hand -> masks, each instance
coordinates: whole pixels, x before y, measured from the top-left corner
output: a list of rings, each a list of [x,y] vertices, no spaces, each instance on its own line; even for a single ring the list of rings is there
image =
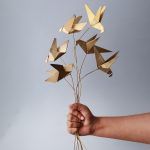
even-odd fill
[[[93,126],[96,119],[96,118],[91,112],[88,107],[82,104],[78,103],[73,103],[75,104],[70,105],[69,110],[69,112],[67,116],[67,124],[68,132],[72,134],[78,133],[78,134],[82,136],[87,135],[93,135],[91,134],[95,131],[94,130]]]
[[[77,133],[82,136],[83,135],[91,135],[100,137],[104,137],[116,139],[145,143],[150,144],[150,127],[149,129],[150,123],[150,113],[141,114],[128,116],[115,116],[99,117],[95,117],[91,112],[88,107],[84,105],[79,103],[75,103],[70,106],[69,113],[67,118],[67,122],[68,128],[69,133],[73,134]]]

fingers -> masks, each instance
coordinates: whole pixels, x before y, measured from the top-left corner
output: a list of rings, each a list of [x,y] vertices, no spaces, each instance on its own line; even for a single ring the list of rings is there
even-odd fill
[[[79,119],[80,118],[75,115],[73,114],[68,114],[67,117],[67,121],[75,122],[79,122],[80,124],[81,120]]]
[[[74,134],[82,127],[82,123],[78,122],[75,122],[67,121],[67,127],[68,131],[70,134]]]
[[[82,123],[76,122],[72,122],[68,121],[67,123],[67,127],[70,128],[80,128],[82,125]]]
[[[75,134],[79,129],[80,128],[81,128],[83,124],[82,125],[82,120],[80,120],[80,118],[81,114],[77,111],[74,111],[72,115],[70,112],[67,116],[67,128],[69,133],[71,134]]]
[[[88,107],[80,103],[75,103],[69,106],[69,112],[72,113],[75,111],[76,111],[80,112],[80,114],[84,117],[86,117],[92,114]],[[80,115],[79,117],[81,117]],[[75,113],[76,113],[77,112],[75,112]]]
[[[91,117],[92,115],[92,114],[88,107],[84,105],[79,103],[75,103],[75,104],[70,105],[69,109],[69,113],[67,117],[67,128],[69,133],[74,134],[78,131],[78,133],[79,131],[81,135],[82,134],[80,129],[83,129],[84,127],[84,125],[88,125]]]
[[[78,109],[81,104],[79,103],[74,103],[70,105],[69,108],[71,110],[78,110]]]
[[[73,113],[72,114],[78,118],[80,120],[84,120],[84,117],[79,111],[75,110],[71,112]]]

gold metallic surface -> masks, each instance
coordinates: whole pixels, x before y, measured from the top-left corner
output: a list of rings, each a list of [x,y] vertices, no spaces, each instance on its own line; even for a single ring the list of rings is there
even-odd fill
[[[94,49],[96,49],[99,53],[103,53],[110,52],[112,51],[103,48],[95,45],[99,38],[99,36],[97,39],[97,34],[95,35],[86,41],[81,40],[77,40],[76,43],[76,44],[80,46],[86,54],[90,54],[94,53]]]
[[[108,74],[110,75],[108,76],[112,76],[112,72],[111,68],[112,64],[116,61],[118,54],[118,52],[117,52],[109,58],[106,60],[105,60],[101,54],[96,50],[98,49],[95,49],[95,56],[98,69],[99,69],[104,72]]]
[[[59,81],[60,80],[64,78],[70,74],[73,68],[73,64],[68,64],[64,66],[63,65],[55,64],[51,64],[51,65],[54,69],[49,71],[49,73],[51,76],[47,79],[44,81],[54,83]]]
[[[66,53],[67,47],[68,47],[68,43],[69,41],[68,40],[63,43],[60,47],[57,47],[57,41],[55,37],[52,44],[52,45],[50,49],[50,51],[48,55],[45,60],[46,63],[51,61],[55,61],[56,60]]]
[[[63,32],[67,34],[71,34],[74,33],[79,32],[85,27],[87,23],[86,22],[80,23],[78,22],[81,20],[82,16],[77,16],[76,18],[75,14],[71,19],[69,19],[65,25],[58,30],[61,32]]]
[[[92,10],[91,10],[87,4],[85,4],[85,8],[87,13],[89,22],[92,27],[97,29],[100,30],[101,33],[104,32],[104,27],[101,23],[103,17],[106,7],[107,6],[103,6],[99,7],[98,11],[97,11],[96,15],[94,14]]]

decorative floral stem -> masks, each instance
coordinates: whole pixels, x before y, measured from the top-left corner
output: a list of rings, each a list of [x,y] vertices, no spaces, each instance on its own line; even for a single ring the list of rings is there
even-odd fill
[[[90,28],[89,26],[85,31],[80,37],[79,40],[86,34],[86,31],[87,33]]]
[[[81,76],[81,80],[82,80],[89,75],[97,71],[98,69],[99,71],[98,67],[97,69],[95,69],[89,72],[82,77]]]
[[[73,90],[74,92],[74,89],[71,83],[65,78],[64,77],[65,80],[68,84]]]
[[[73,33],[74,47],[74,56],[75,64],[76,74],[77,80],[76,78],[76,83],[78,83],[79,79],[79,75],[78,62],[76,48],[76,40],[74,35]],[[75,102],[80,102],[79,97],[79,90],[77,84],[76,86],[76,94],[77,96]]]

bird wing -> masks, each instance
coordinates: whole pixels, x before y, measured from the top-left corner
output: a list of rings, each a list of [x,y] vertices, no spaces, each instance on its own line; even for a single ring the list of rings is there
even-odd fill
[[[48,58],[49,60],[49,55],[48,55],[45,60],[45,63],[48,63],[49,62]]]
[[[113,52],[111,51],[106,49],[95,45],[94,48],[100,53]]]
[[[97,23],[91,26],[101,31],[101,33],[104,32],[104,27],[100,22],[98,23]]]
[[[110,68],[113,63],[115,63],[115,62],[118,57],[116,56],[118,56],[118,52],[115,53],[115,54],[110,57],[110,58],[105,61],[106,62],[101,65],[103,68]]]
[[[78,22],[81,20],[82,16],[77,16],[79,17],[75,17],[74,24],[80,23]]]
[[[55,58],[58,52],[57,46],[57,42],[55,37],[53,40],[53,42],[51,46],[50,51],[48,55],[45,60],[45,63],[48,63],[50,61],[54,61]]]
[[[98,69],[99,69],[104,72],[108,74],[110,75],[108,76],[112,76],[112,72],[110,68],[103,68],[102,65],[103,63],[104,65],[105,61],[101,54],[95,49],[94,49],[96,61]]]
[[[86,42],[82,40],[78,40],[77,39],[76,44],[79,44],[82,49],[83,49],[85,53],[87,53],[87,49]]]
[[[84,28],[87,23],[85,22],[83,23],[79,23],[74,25],[74,30],[76,31],[80,31]]]
[[[68,20],[66,24],[63,26],[63,30],[65,33],[69,33],[71,31],[74,24],[75,16],[72,17],[72,18]]]
[[[63,65],[55,64],[51,64],[51,66],[57,70],[59,72],[64,70],[64,69]]]
[[[95,55],[97,66],[98,68],[102,66],[101,65],[106,61],[104,59],[97,49],[94,49]]]
[[[68,64],[64,66],[63,65],[55,64],[51,64],[51,66],[55,68],[55,69],[48,71],[51,76],[47,79],[44,81],[54,83],[59,81],[60,80],[64,78],[68,75],[69,75],[70,71],[71,72],[73,68],[73,64]]]
[[[68,64],[64,66],[64,70],[67,72],[71,72],[73,70],[74,64]]]
[[[106,8],[105,4],[103,7],[102,5],[101,14],[99,19],[100,23],[102,19],[106,9]]]
[[[88,52],[89,51],[93,48],[91,47],[94,47],[95,43],[98,41],[99,37],[95,39],[90,38],[93,40],[91,40],[86,43],[87,47]],[[94,53],[94,52],[95,51],[91,52]]]
[[[56,50],[52,50],[51,53],[49,52],[48,56],[47,56],[45,61],[46,63],[50,61],[54,61],[61,57],[63,55],[64,55],[67,49],[68,43],[68,41],[65,41],[61,46],[57,48],[57,52]]]
[[[97,22],[101,22],[102,19],[106,8],[105,4],[104,6],[100,6],[96,14],[94,19],[95,21],[95,22],[99,23]]]
[[[54,83],[58,81],[59,72],[56,70],[54,69],[47,72],[51,75],[48,79],[47,79],[44,81]]]
[[[57,56],[56,55],[56,54],[49,53],[49,54],[46,58],[45,62],[48,63],[46,62],[54,61]]]
[[[63,69],[60,69],[59,72],[58,80],[60,80],[64,78],[68,75],[70,75],[68,74],[72,71],[73,67],[73,64],[68,64],[64,66],[63,65]]]
[[[56,52],[57,52],[57,42],[55,37],[53,40],[52,46],[51,44],[50,52],[53,52],[51,53]]]
[[[97,34],[95,35],[86,41],[88,42],[96,38],[97,36]]]
[[[93,22],[95,15],[86,3],[85,5],[85,7],[88,17],[89,22],[92,26]]]
[[[59,52],[64,53],[66,52],[68,45],[69,40],[68,42],[68,40],[64,42],[59,48]]]

